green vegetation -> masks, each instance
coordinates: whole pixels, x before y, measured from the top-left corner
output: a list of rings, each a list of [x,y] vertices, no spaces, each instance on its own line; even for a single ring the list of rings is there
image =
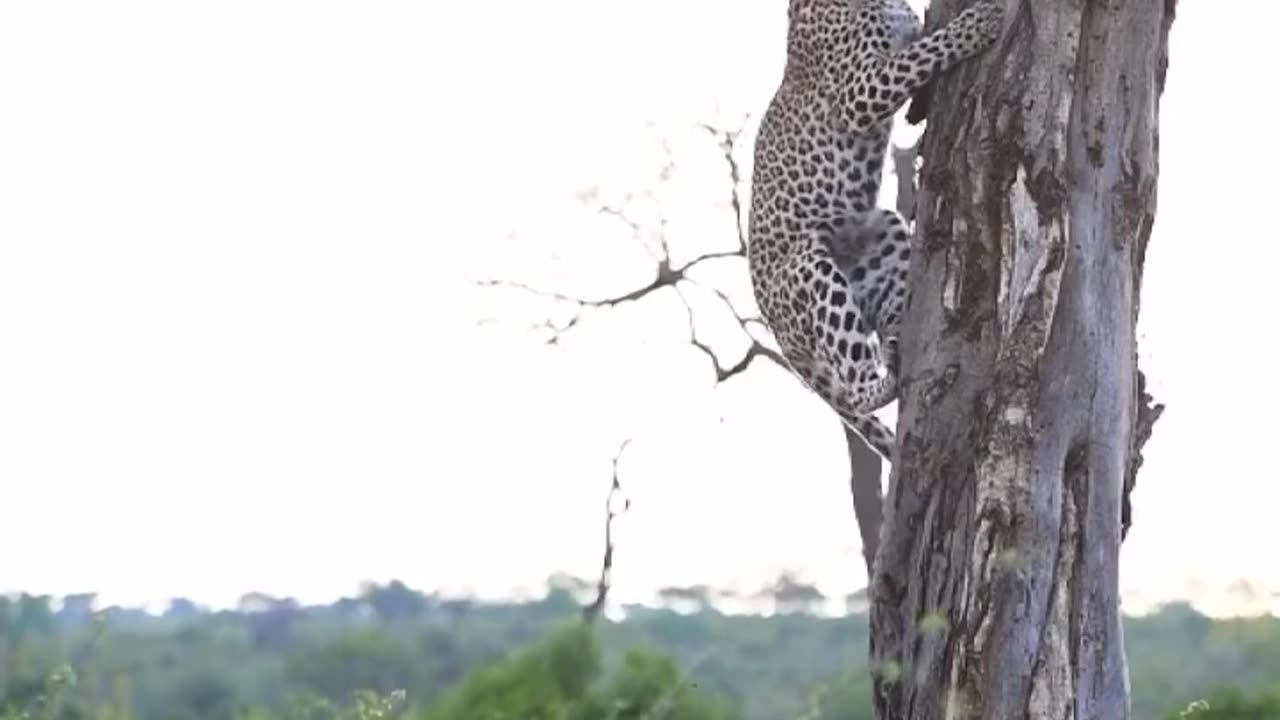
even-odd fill
[[[536,603],[484,603],[420,594],[396,582],[323,606],[305,607],[291,600],[249,594],[235,611],[207,612],[178,599],[162,615],[115,607],[95,613],[93,597],[0,596],[0,720],[373,720],[518,720],[859,720],[871,718],[865,614],[827,619],[795,610],[770,616],[724,615],[703,601],[691,612],[630,606],[625,622],[601,621],[593,630],[579,622],[579,604],[568,589],[554,589]],[[1150,616],[1126,618],[1127,648],[1133,691],[1133,717],[1141,720],[1239,720],[1280,718],[1280,619],[1211,620],[1182,604]],[[672,590],[667,600],[688,600]]]

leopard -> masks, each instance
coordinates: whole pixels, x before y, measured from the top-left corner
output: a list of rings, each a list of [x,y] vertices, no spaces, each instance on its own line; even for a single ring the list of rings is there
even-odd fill
[[[895,114],[919,91],[947,70],[993,46],[1004,32],[1004,13],[996,1],[979,0],[938,29],[925,34],[921,20],[905,0],[789,0],[786,57],[781,79],[761,119],[753,149],[748,220],[748,264],[752,290],[761,315],[790,371],[887,462],[894,463],[895,436],[873,413],[898,399],[900,326],[908,303],[912,229],[898,211],[876,206]]]

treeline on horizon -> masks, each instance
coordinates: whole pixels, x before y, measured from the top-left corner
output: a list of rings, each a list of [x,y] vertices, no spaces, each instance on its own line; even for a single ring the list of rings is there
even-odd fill
[[[847,614],[831,618],[812,612],[826,600],[813,588],[786,574],[755,600],[769,600],[771,614],[729,614],[716,607],[723,594],[704,586],[666,589],[658,606],[629,605],[622,620],[599,619],[589,627],[580,618],[589,583],[562,575],[551,580],[541,600],[486,602],[421,593],[400,582],[367,585],[357,595],[319,606],[250,592],[235,609],[208,610],[187,599],[174,599],[163,613],[120,607],[99,609],[92,593],[56,598],[19,593],[0,597],[0,719],[99,720],[272,720],[401,717],[425,720],[467,720],[484,717],[594,719],[743,720],[871,720],[865,598],[858,593],[846,598]],[[1208,702],[1190,718],[1280,718],[1280,620],[1273,617],[1212,619],[1183,604],[1171,604],[1150,615],[1124,618],[1134,719],[1173,719],[1196,700]]]

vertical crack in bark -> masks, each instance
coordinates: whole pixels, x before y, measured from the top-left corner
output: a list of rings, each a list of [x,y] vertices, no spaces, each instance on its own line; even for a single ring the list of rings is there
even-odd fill
[[[953,688],[977,708],[988,709],[987,692],[1010,679],[987,677],[987,668],[969,659],[990,657],[988,645],[996,622],[1010,621],[1012,609],[1004,605],[1012,596],[1001,583],[1004,573],[1017,573],[1023,554],[1032,550],[1018,546],[1017,519],[1032,516],[1037,438],[1036,399],[1040,385],[1038,362],[1048,342],[1058,306],[1066,255],[1066,214],[1059,205],[1049,209],[1043,196],[1033,204],[1034,192],[1027,188],[1025,174],[1018,173],[1001,237],[1006,264],[1000,278],[1006,281],[997,297],[1002,329],[985,423],[987,434],[978,451],[975,482],[978,525],[975,530],[968,575],[978,606],[965,614],[969,634],[960,638],[960,651],[952,661],[963,666],[952,670]]]
[[[1084,581],[1082,574],[1086,569],[1086,529],[1089,510],[1089,467],[1088,446],[1082,444],[1074,447],[1068,454],[1064,469],[1064,517],[1068,503],[1072,508],[1074,523],[1070,526],[1074,533],[1071,543],[1074,559],[1069,571],[1069,612],[1068,631],[1066,639],[1071,676],[1068,688],[1072,714],[1078,701],[1077,694],[1080,690],[1080,654],[1083,636],[1090,629],[1083,627],[1085,594]]]
[[[1063,466],[1063,488],[1055,563],[1049,603],[1041,621],[1039,650],[1032,676],[1027,704],[1028,718],[1071,718],[1074,712],[1074,642],[1076,634],[1072,629],[1076,616],[1075,609],[1079,584],[1077,576],[1083,551],[1083,529],[1081,503],[1087,478],[1087,445],[1077,444],[1067,453]]]
[[[1028,185],[1025,169],[1020,166],[1008,191],[1008,208],[1002,242],[1000,289],[997,301],[1000,312],[1002,337],[1012,337],[1022,321],[1026,320],[1043,326],[1044,331],[1037,334],[1038,342],[1030,348],[1038,357],[1048,339],[1047,330],[1056,307],[1056,300],[1066,247],[1065,238],[1069,236],[1069,216],[1062,212],[1061,197],[1046,197],[1043,188],[1039,198],[1034,197]],[[1037,309],[1039,317],[1028,318],[1026,314]]]

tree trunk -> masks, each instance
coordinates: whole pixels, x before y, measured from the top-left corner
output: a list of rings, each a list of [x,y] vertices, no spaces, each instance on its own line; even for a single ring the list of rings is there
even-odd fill
[[[1139,389],[1135,332],[1142,265],[1156,207],[1158,113],[1175,1],[1006,0],[1006,35],[994,49],[961,66],[931,89],[912,273],[913,299],[905,322],[898,461],[892,469],[880,547],[872,582],[871,646],[878,718],[1128,718],[1128,692],[1118,593],[1118,560],[1125,488],[1152,420]],[[934,0],[928,23],[958,14],[964,0]]]

